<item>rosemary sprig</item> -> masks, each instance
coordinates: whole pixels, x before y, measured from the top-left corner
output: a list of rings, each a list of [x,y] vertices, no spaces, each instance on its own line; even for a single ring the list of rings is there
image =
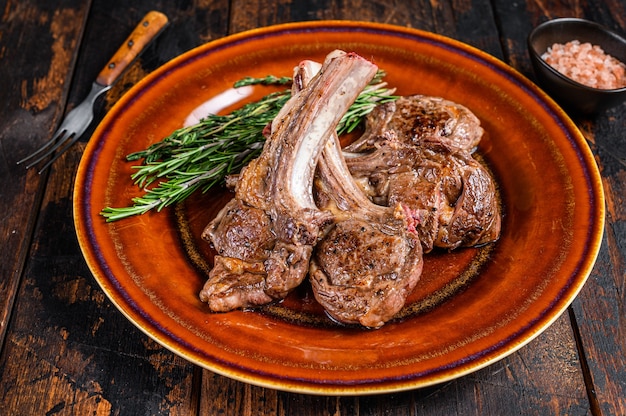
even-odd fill
[[[133,161],[143,159],[143,163],[132,168],[137,170],[131,176],[135,184],[141,188],[145,195],[132,199],[132,207],[106,207],[101,212],[108,222],[146,213],[151,210],[158,210],[185,199],[197,190],[204,192],[221,183],[226,176],[238,172],[261,152],[265,139],[263,131],[290,97],[290,90],[268,94],[258,101],[247,104],[227,115],[209,115],[197,124],[174,131],[171,135],[141,151],[129,154],[126,160]],[[354,130],[369,112],[377,105],[397,98],[382,80],[384,72],[380,71],[358,97],[340,123],[337,130],[340,135]],[[292,78],[268,76],[264,78],[244,78],[236,83],[235,87],[250,85],[288,85]]]

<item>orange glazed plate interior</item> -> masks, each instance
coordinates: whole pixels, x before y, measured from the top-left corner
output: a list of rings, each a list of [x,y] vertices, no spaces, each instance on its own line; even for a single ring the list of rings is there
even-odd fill
[[[79,166],[74,195],[75,226],[84,256],[99,285],[124,315],[149,336],[181,356],[216,373],[256,385],[294,392],[336,395],[371,394],[417,388],[447,381],[489,365],[522,347],[555,321],[577,295],[593,267],[601,242],[604,216],[604,202],[598,169],[582,135],[565,113],[534,84],[500,61],[472,47],[432,33],[381,24],[330,21],[286,24],[245,32],[205,44],[169,62],[136,85],[109,112],[92,137]],[[252,311],[212,314],[197,297],[213,261],[210,247],[200,239],[201,230],[231,195],[221,189],[194,196],[178,206],[107,224],[99,212],[104,208],[128,206],[140,193],[130,178],[132,165],[124,157],[166,137],[218,97],[231,97],[227,111],[270,92],[266,87],[255,87],[250,96],[231,90],[234,82],[246,76],[289,75],[302,58],[319,60],[336,47],[369,58],[387,72],[386,81],[402,95],[419,94],[440,96],[467,106],[479,117],[486,132],[477,152],[496,178],[503,207],[503,232],[499,242],[483,247],[427,254],[421,282],[397,318],[376,331],[338,325],[327,318],[305,284],[281,303]]]

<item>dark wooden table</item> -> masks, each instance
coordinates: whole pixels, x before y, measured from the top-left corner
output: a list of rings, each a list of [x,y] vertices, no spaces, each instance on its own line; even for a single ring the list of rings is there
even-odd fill
[[[330,414],[517,415],[521,414],[626,415],[626,153],[626,104],[596,116],[573,118],[588,141],[602,173],[607,209],[605,233],[598,259],[585,287],[565,314],[528,346],[491,366],[445,384],[400,393],[358,397],[322,397],[276,391],[237,382],[202,369],[169,352],[143,334],[110,303],[93,278],[81,254],[72,221],[72,190],[76,169],[87,139],[83,138],[42,176],[15,163],[49,138],[67,112],[84,97],[97,73],[147,10],[160,10],[170,18],[170,26],[97,107],[96,121],[139,79],[165,62],[198,45],[240,31],[283,22],[328,19],[377,21],[427,30],[463,41],[496,56],[533,79],[525,42],[530,29],[546,19],[565,16],[586,17],[626,34],[626,0],[538,1],[482,0],[432,1],[364,1],[222,0],[203,1],[125,0],[1,0],[0,5],[0,210],[2,243],[0,249],[0,415],[107,414],[123,415],[186,414]]]

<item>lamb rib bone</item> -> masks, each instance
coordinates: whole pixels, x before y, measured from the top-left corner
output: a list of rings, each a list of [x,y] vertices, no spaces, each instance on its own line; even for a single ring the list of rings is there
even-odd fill
[[[200,294],[201,300],[208,303],[211,310],[221,311],[258,306],[284,297],[303,281],[308,271],[310,256],[325,227],[332,222],[332,213],[318,209],[313,199],[312,187],[315,170],[322,148],[353,101],[376,73],[378,67],[353,53],[334,51],[328,55],[320,71],[305,88],[293,95],[272,123],[270,136],[267,140],[260,156],[243,169],[236,184],[235,196],[206,227],[202,236],[211,242],[217,251],[213,268]]]
[[[331,317],[342,323],[357,323],[367,327],[377,328],[393,318],[401,309],[420,278],[423,266],[422,247],[412,222],[413,217],[401,203],[392,208],[376,205],[367,198],[353,180],[343,160],[338,139],[334,134],[333,139],[327,143],[318,166],[318,177],[316,183],[319,205],[333,211],[335,218],[335,224],[317,245],[310,263],[309,273],[314,296]]]
[[[407,298],[420,278],[423,264],[421,244],[411,223],[412,216],[407,213],[402,205],[398,204],[393,208],[380,206],[371,202],[354,181],[344,160],[337,135],[333,132],[324,147],[318,166],[315,184],[316,202],[320,207],[333,212],[335,222],[315,248],[310,265],[310,279],[315,297],[331,317],[342,323],[357,323],[367,327],[378,328],[394,317],[404,305]],[[303,62],[294,79],[294,88],[306,84],[308,79],[316,70],[315,63]]]

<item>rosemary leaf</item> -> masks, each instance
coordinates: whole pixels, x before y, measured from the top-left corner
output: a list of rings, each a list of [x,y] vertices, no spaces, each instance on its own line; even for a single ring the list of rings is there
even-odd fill
[[[106,207],[101,212],[108,222],[146,213],[152,210],[159,211],[165,207],[184,200],[197,190],[204,192],[222,183],[228,175],[237,173],[261,152],[265,138],[262,132],[274,118],[290,97],[290,89],[269,94],[257,101],[247,104],[227,115],[209,115],[195,125],[176,130],[171,135],[141,151],[127,155],[128,162],[143,160],[142,164],[131,167],[136,171],[130,177],[144,194],[131,200],[132,205],[127,207]],[[386,73],[379,71],[341,120],[337,128],[338,135],[354,131],[371,111],[379,104],[397,99],[394,89],[389,89],[382,80]],[[269,76],[262,78],[245,78],[235,83],[235,87],[250,85],[289,85],[292,78]]]

